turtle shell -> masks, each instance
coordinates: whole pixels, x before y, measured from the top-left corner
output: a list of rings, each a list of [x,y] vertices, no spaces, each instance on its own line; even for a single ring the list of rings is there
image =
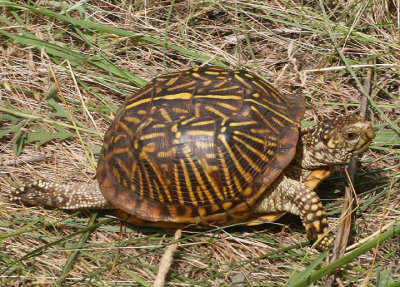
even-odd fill
[[[232,70],[214,67],[202,67],[157,77],[142,88],[122,105],[106,134],[98,165],[97,178],[104,197],[135,220],[130,221],[163,226],[190,225],[197,227],[228,224],[243,221],[249,218],[252,207],[293,158],[299,135],[299,123],[304,113],[305,105],[303,97],[294,95],[283,96],[272,86],[260,78],[244,70]]]

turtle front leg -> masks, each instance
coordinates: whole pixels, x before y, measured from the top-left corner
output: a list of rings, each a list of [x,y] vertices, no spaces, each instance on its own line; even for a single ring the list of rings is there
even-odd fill
[[[330,233],[325,234],[328,230],[328,223],[325,211],[321,202],[317,194],[309,187],[305,184],[290,178],[282,174],[269,189],[269,190],[254,209],[254,213],[259,215],[278,212],[288,212],[297,215],[299,215],[306,230],[309,239],[313,241],[318,241],[316,247],[321,250],[328,248],[333,242],[333,238]]]
[[[293,214],[299,215],[306,230],[309,239],[313,241],[318,241],[316,247],[321,250],[328,248],[333,242],[333,238],[331,233],[327,233],[329,228],[326,213],[320,200],[316,192],[305,186],[300,187],[297,191],[292,197],[287,199],[296,207],[294,208],[290,205],[287,211],[293,213],[293,212],[289,210],[292,209],[293,210],[298,209],[298,214],[295,213]]]

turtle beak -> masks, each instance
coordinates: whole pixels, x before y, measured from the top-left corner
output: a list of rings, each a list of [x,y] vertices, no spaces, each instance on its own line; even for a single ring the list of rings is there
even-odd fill
[[[372,127],[372,126],[371,122],[367,121],[360,121],[355,125],[359,127],[360,131],[360,138],[359,142],[355,148],[355,154],[361,153],[362,152],[366,150],[374,138],[375,137],[375,133]]]

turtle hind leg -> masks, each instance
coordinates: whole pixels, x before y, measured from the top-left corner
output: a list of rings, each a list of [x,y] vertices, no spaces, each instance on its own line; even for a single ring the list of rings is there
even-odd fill
[[[38,180],[18,188],[13,191],[10,196],[10,201],[19,201],[30,206],[39,206],[64,209],[68,210],[83,209],[101,209],[112,208],[112,206],[109,202],[105,200],[99,189],[98,184],[71,184],[73,185],[53,183],[46,181]]]

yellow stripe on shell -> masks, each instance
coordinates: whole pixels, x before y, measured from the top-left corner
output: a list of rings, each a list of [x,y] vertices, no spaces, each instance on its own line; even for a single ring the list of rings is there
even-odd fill
[[[140,119],[136,118],[137,117],[126,116],[125,118],[124,116],[124,121],[125,121],[136,124],[140,123]]]
[[[221,167],[226,183],[227,183],[226,186],[230,194],[230,196],[232,199],[235,195],[235,193],[233,189],[231,180],[229,168],[228,170],[226,163],[225,158],[220,148],[220,147],[217,146],[217,151],[219,159],[222,162]],[[228,194],[224,192],[225,198],[228,198]]]
[[[144,147],[143,145],[142,152],[148,153],[152,153],[155,152],[157,147],[156,142],[149,142],[151,143],[147,143]]]
[[[237,127],[238,126],[248,126],[259,123],[256,121],[243,121],[241,122],[233,122],[229,123],[229,126]]]
[[[188,162],[192,169],[197,181],[199,185],[199,186],[196,187],[197,192],[199,195],[203,203],[205,203],[205,199],[203,196],[203,191],[206,191],[207,189],[198,169],[197,168],[189,152],[189,150],[185,149],[184,148],[183,152],[185,155]],[[214,204],[214,201],[212,197],[207,198],[209,199],[210,204]]]
[[[243,177],[247,182],[251,182],[252,181],[252,177],[249,173],[245,171],[237,159],[234,153],[228,143],[226,142],[224,137],[220,134],[219,133],[218,138],[222,143],[225,147],[229,154],[232,160],[236,167]]]
[[[181,159],[180,162],[181,165],[183,170],[185,182],[186,184],[190,200],[193,205],[198,206],[198,203],[193,191],[193,189],[186,165],[184,159]]]
[[[258,143],[263,144],[265,143],[265,139],[258,138],[254,136],[248,134],[240,131],[235,129],[234,134],[242,136],[247,138],[253,141]]]
[[[265,124],[268,125],[269,129],[270,129],[269,132],[272,130],[275,134],[279,134],[279,132],[273,125],[272,126],[270,122],[266,120],[262,114],[256,107],[252,106],[251,107],[251,108]]]
[[[258,150],[253,147],[254,146],[249,145],[249,144],[238,137],[234,135],[232,138],[236,141],[240,143],[246,147],[248,149],[254,153],[263,161],[267,161],[267,156]]]
[[[263,83],[267,86],[267,91],[258,81],[254,80],[253,79],[252,83],[257,86],[264,91],[264,92],[267,96],[269,94],[276,98],[277,95],[282,101],[287,102],[287,100],[283,97],[281,93],[280,93],[272,86],[266,82]]]
[[[178,166],[177,164],[174,164],[174,169],[173,167],[174,173],[174,180],[175,184],[174,184],[176,188],[175,188],[179,203],[182,205],[185,203],[184,201],[181,187],[180,182]]]
[[[196,95],[193,97],[198,98],[206,98],[211,99],[228,100],[241,100],[242,98],[241,96],[237,96],[232,94],[225,95],[221,95],[217,94],[216,95],[208,94],[206,95]]]
[[[205,204],[206,204],[205,198],[203,194],[203,191],[200,186],[196,186],[196,193],[199,197],[202,203]]]
[[[249,81],[241,77],[237,74],[235,74],[234,77],[238,80],[245,86],[249,89],[253,89],[253,87],[247,82]]]
[[[234,184],[236,187],[236,188],[239,192],[241,194],[243,193],[243,189],[235,173],[233,173],[232,176]]]
[[[186,92],[182,92],[184,93],[171,94],[158,97],[155,97],[154,100],[188,100],[192,98],[192,93]]]
[[[227,109],[231,111],[237,111],[238,109],[238,107],[232,105],[227,103],[221,102],[216,102],[215,104],[222,107],[223,108]]]
[[[202,77],[200,74],[196,73],[191,73],[192,76],[199,79],[203,81],[203,82],[208,80],[210,80],[205,77]]]
[[[188,82],[172,86],[166,89],[169,91],[171,91],[183,88],[190,86],[194,86],[196,83],[196,81],[190,81],[192,82]]]
[[[128,153],[127,154],[130,152],[130,149],[126,147],[122,147],[118,148],[113,148],[111,153],[113,157],[116,154]]]
[[[209,90],[209,92],[221,92],[230,91],[234,89],[238,89],[241,87],[237,85],[232,85],[227,87],[221,88],[214,88]]]
[[[148,157],[147,153],[142,151],[139,156],[142,161],[146,161],[152,169],[160,183],[161,183],[163,189],[169,202],[172,202],[172,197],[170,192],[169,191],[168,185],[165,181],[163,174],[160,171],[157,165]],[[144,182],[141,182],[141,187],[143,183]],[[140,173],[140,168],[138,170]]]
[[[160,202],[160,203],[164,203],[165,201],[164,197],[163,196],[159,186],[157,182],[158,181],[153,181],[155,188],[157,192],[158,198]]]
[[[147,169],[144,169],[143,171],[147,182],[148,184],[147,188],[150,198],[154,200],[155,198],[154,191],[152,186],[152,182],[148,173]]]
[[[167,80],[169,81],[165,83],[166,86],[170,86],[172,85],[180,78],[179,75],[175,77],[173,77],[169,80]]]
[[[162,96],[153,98],[151,97],[145,98],[138,101],[133,102],[127,105],[126,108],[128,110],[132,108],[136,107],[142,104],[150,102],[153,100],[155,101],[160,100],[186,100],[191,99],[192,95],[192,93],[184,92],[185,93],[181,93],[166,95]]]
[[[171,122],[172,121],[171,116],[170,118],[168,111],[167,113],[166,109],[162,108],[159,108],[161,109],[159,110],[161,114],[161,115],[167,122]]]
[[[179,114],[188,114],[190,111],[187,109],[176,107],[172,106],[174,107],[171,107],[171,110],[176,113]]]
[[[118,157],[116,159],[119,166],[124,172],[127,178],[128,176],[128,179],[131,175],[131,172],[129,168],[126,166],[125,161]]]
[[[196,130],[190,130],[186,132],[187,135],[194,136],[210,136],[210,137],[214,136],[215,132],[213,131]]]
[[[176,133],[178,130],[178,124],[176,123],[172,125],[170,129],[172,131],[170,132]]]
[[[138,161],[134,161],[132,164],[130,172],[131,178],[133,178],[137,168],[138,167],[137,162]]]
[[[284,127],[284,126],[283,122],[273,116],[271,116],[271,119],[278,125],[282,127]]]
[[[289,118],[282,114],[278,112],[274,109],[269,107],[269,106],[262,104],[261,102],[254,99],[248,98],[250,99],[244,99],[244,101],[253,103],[264,108],[281,117],[291,123],[294,124],[295,122]]]
[[[250,128],[250,132],[252,133],[263,134],[267,134],[271,131],[269,129],[265,128]]]
[[[133,132],[132,128],[128,127],[126,124],[121,121],[119,121],[118,123],[117,121],[116,127],[118,128],[122,128],[125,132],[127,134],[131,137],[133,137]]]
[[[142,170],[140,166],[137,170],[138,177],[139,181],[139,193],[140,197],[144,198],[144,192],[143,179]]]
[[[172,147],[171,149],[165,152],[166,151],[161,151],[157,153],[157,157],[162,158],[172,157],[174,154],[174,150]]]
[[[182,133],[179,131],[175,133],[175,138],[178,139],[181,137]]]
[[[181,125],[185,125],[191,122],[192,121],[197,119],[199,117],[190,117],[192,118],[188,118],[188,119],[181,122]]]
[[[249,164],[256,172],[261,172],[261,168],[244,152],[239,146],[235,144],[235,148],[238,150],[241,155]]]
[[[205,174],[208,181],[211,185],[213,189],[213,191],[217,196],[220,200],[224,200],[224,198],[219,187],[212,177],[209,175],[208,171],[212,170],[211,166],[209,165],[208,164],[206,159],[200,159],[200,161],[199,161],[203,168]],[[210,197],[212,200],[212,194],[211,196],[209,189],[208,191],[207,189],[203,191],[205,192],[206,196],[209,200],[211,202]]]
[[[149,111],[148,109],[147,115],[153,115],[154,113],[157,109],[157,107],[153,105],[150,109]]]
[[[152,99],[153,98],[149,97],[147,98],[146,98],[139,100],[127,105],[126,108],[126,110],[128,110],[138,106],[152,101]],[[131,102],[130,100],[128,103]]]
[[[200,117],[200,113],[202,106],[202,104],[200,103],[196,103],[195,106],[195,117],[198,117],[196,118]]]
[[[221,74],[220,71],[217,71],[205,70],[204,73],[210,75],[220,75]]]
[[[212,124],[214,124],[215,121],[213,120],[207,120],[205,121],[197,122],[192,124],[191,126],[202,126]]]
[[[222,86],[228,82],[225,78],[223,81],[220,81],[216,83],[213,87],[214,89],[218,88]]]
[[[153,133],[147,134],[140,136],[140,140],[144,140],[158,138],[162,138],[166,137],[166,133],[164,132],[159,132],[157,133]]]
[[[126,138],[126,134],[122,133],[124,134],[118,134],[115,136],[111,138],[110,143],[114,143],[118,142],[121,138]]]
[[[220,111],[210,106],[206,105],[204,108],[209,111],[212,112],[222,118],[228,117]]]
[[[285,110],[287,106],[287,105],[286,101],[285,103],[280,103],[271,101],[266,98],[262,98],[261,101],[266,104],[273,107],[274,108],[279,109],[283,109]]]
[[[133,95],[133,97],[128,100],[128,104],[134,102],[136,102],[136,98],[137,99],[141,97],[146,94],[150,93],[153,89],[154,85],[153,87],[152,82],[150,82],[142,89],[144,90],[140,90]]]

